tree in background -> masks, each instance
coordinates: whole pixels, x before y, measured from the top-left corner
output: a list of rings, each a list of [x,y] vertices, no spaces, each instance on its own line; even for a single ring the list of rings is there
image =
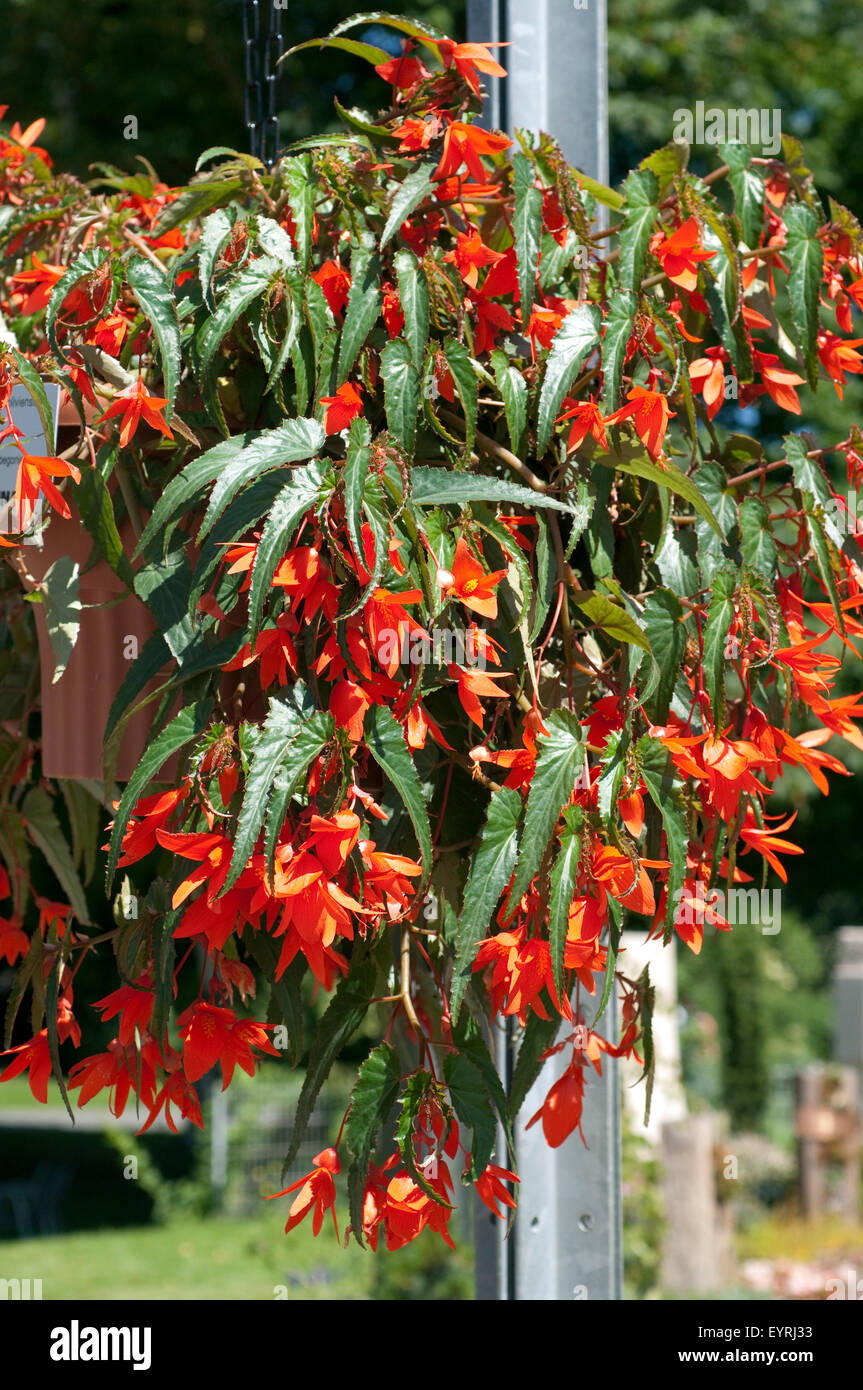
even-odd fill
[[[0,49],[0,96],[24,123],[40,115],[47,118],[44,140],[57,166],[86,178],[91,164],[105,162],[132,169],[136,155],[145,156],[168,183],[185,182],[201,150],[217,143],[245,149],[242,0],[89,0],[83,5],[46,8],[36,0],[6,0]],[[284,141],[341,127],[334,109],[334,96],[345,105],[375,105],[377,80],[362,61],[342,53],[337,65],[326,54],[306,53],[280,74],[278,90]],[[351,11],[341,0],[293,0],[281,16],[285,50],[332,28]],[[411,13],[449,31],[464,26],[463,6],[412,0]],[[400,47],[385,27],[376,25],[372,41],[397,53]],[[124,137],[124,120],[131,114],[138,119],[138,139]],[[261,1],[261,25],[266,26],[266,4]]]
[[[674,111],[703,99],[706,107],[780,109],[783,132],[805,141],[808,159],[818,171],[821,190],[844,203],[853,202],[863,180],[863,154],[857,134],[863,114],[863,71],[859,61],[863,24],[862,0],[801,0],[793,5],[775,6],[764,0],[733,0],[693,6],[686,0],[609,0],[609,71],[612,172],[613,182],[658,145],[670,139]]]
[[[805,141],[807,157],[818,170],[822,192],[845,205],[854,203],[863,178],[863,153],[856,135],[863,112],[863,74],[857,57],[863,36],[863,3],[830,0],[777,7],[755,0],[693,6],[685,0],[611,0],[609,7],[609,72],[612,182],[673,135],[675,110],[695,107],[779,109],[782,133]],[[777,993],[764,978],[763,942],[748,929],[717,953],[717,987],[712,1000],[722,1037],[721,1101],[737,1128],[755,1127],[765,1116],[768,1068],[767,1022],[774,1014]],[[798,811],[797,836],[807,851],[784,898],[819,936],[828,938],[839,925],[857,919],[860,846],[847,835],[854,818],[854,791],[844,783],[815,814],[804,778],[789,773],[784,790],[789,810]],[[859,411],[859,390],[841,401],[822,393],[817,401],[804,389],[801,393],[802,423],[823,439]],[[766,441],[773,432],[778,446],[780,412],[765,398],[739,415],[739,428]],[[830,950],[825,941],[822,969],[798,986],[808,992],[804,1013],[819,1014],[813,998],[826,987]],[[693,149],[689,167],[702,174],[710,168],[711,150]],[[838,685],[850,691],[860,670],[852,657]],[[817,1026],[807,1036],[810,1046],[827,1045],[824,1029]],[[771,959],[785,958],[786,936],[771,944]],[[853,750],[847,765],[857,768]]]
[[[739,926],[723,944],[725,948],[717,953],[721,999],[720,1025],[723,1031],[721,1058],[722,1094],[734,1131],[756,1129],[762,1119],[768,1092],[768,1073],[766,1061],[762,970],[763,960],[762,941],[751,926]]]
[[[166,180],[183,180],[201,149],[212,143],[243,144],[242,0],[89,0],[85,6],[46,8],[35,0],[6,0],[0,62],[0,94],[21,117],[47,115],[46,139],[58,166],[83,175],[96,159],[130,163],[130,154],[145,153]],[[707,106],[780,108],[784,132],[806,140],[807,154],[825,192],[848,204],[863,181],[863,154],[857,136],[863,114],[863,74],[857,57],[863,35],[862,0],[803,0],[793,6],[774,7],[761,0],[733,0],[694,7],[686,0],[611,0],[609,7],[609,61],[612,182],[670,136],[674,110],[704,99]],[[337,71],[322,55],[307,56],[279,80],[286,139],[336,127],[332,100],[373,106],[372,85],[362,63],[343,55]],[[338,0],[293,1],[282,19],[286,48],[337,24],[348,8]],[[460,38],[466,34],[464,1],[413,0],[410,11]],[[141,134],[137,147],[123,138],[123,116],[137,114]],[[387,47],[386,29],[379,25],[373,41]]]

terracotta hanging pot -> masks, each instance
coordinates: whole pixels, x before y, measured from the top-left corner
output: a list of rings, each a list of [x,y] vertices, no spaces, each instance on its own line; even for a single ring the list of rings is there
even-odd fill
[[[113,701],[134,660],[157,626],[145,604],[127,589],[105,560],[100,560],[86,573],[81,573],[78,592],[82,607],[77,639],[62,676],[54,683],[55,659],[43,604],[33,605],[39,643],[42,726],[42,768],[47,777],[103,781],[103,736]],[[94,545],[75,508],[74,490],[65,491],[72,515],[68,520],[52,512],[42,534],[42,548],[27,547],[22,581],[29,590],[41,583],[51,566],[64,555],[74,560],[83,572]],[[130,779],[152,732],[153,705],[147,706],[129,720],[124,730],[114,775],[119,782]],[[248,671],[225,672],[220,679],[221,705],[229,720],[249,716],[250,704],[262,719],[266,705],[259,692],[248,691]],[[72,441],[80,419],[68,399],[61,404],[59,417],[60,439],[58,446]],[[127,556],[135,550],[135,539],[128,519],[118,529]],[[177,774],[178,760],[174,755],[156,775],[156,780],[170,780]],[[244,618],[234,613],[226,620],[222,635],[244,627]],[[98,412],[85,401],[85,416],[89,421]],[[157,676],[142,693],[155,689],[164,676]]]
[[[71,443],[80,430],[81,421],[77,408],[69,395],[66,391],[61,391],[59,410],[57,420],[58,430],[67,431],[69,436],[67,442]],[[93,424],[97,419],[101,410],[84,397],[83,402],[84,420],[87,425]]]
[[[103,780],[103,737],[111,705],[134,659],[157,626],[146,607],[135,595],[130,595],[107,562],[101,560],[80,579],[79,594],[82,605],[78,637],[63,675],[53,684],[55,662],[43,604],[34,605],[40,653],[43,772],[48,777]],[[64,555],[84,567],[91,553],[93,544],[76,511],[70,495],[71,520],[54,515],[44,529],[42,549],[27,547],[25,564],[31,581],[41,582],[52,564]],[[124,731],[115,774],[120,781],[129,779],[144,749],[151,728],[152,708],[148,707],[131,718]],[[127,522],[120,532],[128,554],[134,541]]]

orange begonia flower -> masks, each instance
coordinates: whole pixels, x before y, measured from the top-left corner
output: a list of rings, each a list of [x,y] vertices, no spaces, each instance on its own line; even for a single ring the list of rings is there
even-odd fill
[[[362,740],[365,713],[375,702],[358,683],[345,676],[333,685],[329,699],[329,711],[335,719],[337,728],[345,730],[351,743],[356,744]]]
[[[603,450],[607,450],[608,445],[604,427],[605,423],[599,406],[593,400],[574,402],[569,398],[564,400],[564,405],[568,407],[558,418],[557,423],[570,419],[574,421],[571,427],[567,447],[570,452],[580,447],[589,432]]]
[[[132,865],[150,853],[157,845],[156,831],[164,826],[181,801],[189,795],[189,787],[185,785],[179,788],[138,799],[126,827],[121,846],[123,856],[117,861],[120,868]],[[108,850],[108,845],[103,845],[103,849]],[[115,811],[119,803],[114,803]],[[111,821],[109,828],[114,827]]]
[[[581,1119],[583,1106],[584,1078],[583,1064],[576,1059],[552,1086],[541,1107],[525,1126],[527,1130],[541,1119],[544,1137],[550,1148],[558,1148],[576,1128],[585,1142],[581,1129]]]
[[[478,126],[455,121],[448,126],[444,136],[444,145],[441,160],[432,175],[433,179],[442,181],[453,177],[464,164],[473,179],[480,185],[484,184],[487,174],[479,156],[494,156],[508,149],[513,142],[506,136],[487,132]]]
[[[676,414],[670,410],[666,396],[662,393],[636,385],[627,394],[627,404],[605,419],[606,425],[632,418],[636,432],[648,451],[652,460],[656,461],[660,455],[669,419]]]
[[[668,866],[660,861],[641,861],[637,868],[627,855],[608,846],[597,846],[593,856],[593,876],[600,885],[607,886],[609,892],[632,911],[652,915],[656,909],[652,885],[646,871],[645,864]]]
[[[471,552],[464,538],[459,537],[450,573],[452,578],[441,584],[442,590],[458,598],[466,607],[482,616],[493,620],[497,617],[498,605],[495,590],[497,585],[506,574],[505,569],[487,573]]]
[[[328,874],[335,875],[343,868],[350,853],[358,841],[361,824],[359,816],[353,811],[341,811],[328,818],[313,814],[310,822],[309,833],[301,848],[312,850]]]
[[[149,1111],[155,1103],[156,1067],[161,1061],[156,1044],[151,1040],[145,1040],[139,1053],[133,1048],[128,1052],[117,1039],[112,1039],[105,1052],[80,1060],[70,1068],[68,1090],[80,1089],[77,1103],[80,1109],[104,1089],[109,1089],[109,1111],[118,1117],[123,1113],[131,1091],[135,1090]]]
[[[516,1174],[490,1163],[475,1183],[477,1195],[490,1211],[502,1219],[506,1219],[505,1211],[498,1208],[498,1202],[514,1210],[516,1206],[516,1201],[506,1187],[505,1182],[520,1182]]]
[[[501,77],[506,75],[506,71],[493,57],[490,51],[492,47],[510,46],[505,43],[482,44],[469,42],[457,43],[449,39],[430,40],[435,43],[446,68],[454,66],[474,93],[479,95],[480,89],[478,73]]]
[[[417,152],[428,147],[440,132],[440,119],[436,115],[428,119],[409,117],[400,125],[393,128],[393,134],[400,137],[399,150],[403,152]]]
[[[172,833],[157,827],[155,834],[158,843],[163,847],[183,857],[199,861],[198,867],[176,888],[172,900],[172,908],[176,909],[200,884],[207,883],[207,898],[214,899],[226,881],[230,867],[233,851],[233,842],[220,833]]]
[[[33,268],[10,277],[10,284],[30,291],[21,305],[20,312],[24,315],[34,314],[47,306],[54,287],[66,272],[66,266],[43,263],[34,253],[31,258]]]
[[[692,386],[695,391],[701,392],[706,406],[708,417],[712,420],[720,410],[724,401],[725,381],[724,362],[718,354],[714,357],[707,356],[694,360],[689,367],[689,373]]]
[[[429,77],[430,73],[420,59],[409,55],[413,46],[410,41],[404,41],[402,54],[374,67],[375,72],[384,80],[399,90],[409,90],[419,82]]]
[[[833,384],[838,397],[842,400],[845,373],[858,374],[863,372],[863,360],[858,352],[854,350],[863,343],[863,339],[843,339],[832,333],[823,330],[818,336],[818,356]]]
[[[329,259],[317,270],[312,273],[310,278],[321,288],[328,305],[335,318],[339,317],[347,302],[351,281],[350,273],[336,260]]]
[[[125,449],[131,437],[136,433],[142,419],[169,439],[173,439],[173,433],[161,415],[161,411],[168,403],[167,399],[149,395],[140,376],[136,382],[118,393],[114,401],[98,419],[98,424],[117,416],[123,416],[120,435],[120,446]]]
[[[377,588],[363,607],[364,617],[372,649],[379,664],[389,677],[393,677],[398,669],[403,645],[410,640],[415,632],[426,638],[427,632],[413,619],[404,606],[422,602],[423,596],[421,590],[407,590],[396,593],[383,588]]]
[[[232,660],[221,668],[225,671],[240,670],[259,660],[259,677],[262,688],[266,690],[275,680],[282,686],[288,683],[288,672],[296,676],[298,668],[296,650],[292,635],[298,630],[296,620],[289,614],[281,614],[274,627],[260,631],[253,651],[247,642]]]
[[[482,729],[484,718],[484,714],[478,696],[504,698],[510,693],[497,685],[494,680],[480,671],[470,670],[452,664],[447,667],[450,676],[458,681],[458,697],[468,717]],[[496,677],[501,677],[512,673],[500,671],[496,673]]]
[[[221,1063],[224,1091],[231,1082],[236,1064],[250,1075],[254,1075],[255,1063],[253,1047],[276,1057],[281,1056],[267,1037],[267,1030],[276,1025],[238,1019],[233,1010],[198,1001],[183,1012],[177,1020],[178,1029],[183,1040],[182,1065],[188,1081],[197,1081],[217,1063]]]
[[[331,1210],[337,1238],[338,1228],[334,1207],[336,1196],[334,1176],[340,1172],[341,1164],[336,1150],[331,1147],[322,1151],[313,1158],[313,1170],[280,1192],[268,1195],[271,1200],[299,1190],[290,1209],[285,1231],[287,1233],[303,1220],[308,1213],[314,1209],[313,1224],[313,1235],[318,1236],[326,1211]]]
[[[712,259],[718,253],[705,250],[699,246],[699,227],[695,217],[691,217],[670,235],[663,237],[662,233],[657,233],[651,241],[650,249],[659,260],[666,277],[686,291],[695,291],[697,284],[699,263]]]
[[[387,1237],[386,1243],[388,1252],[401,1248],[416,1238],[427,1225],[438,1233],[451,1248],[455,1248],[447,1228],[452,1209],[441,1205],[425,1192],[405,1171],[396,1174],[387,1185],[384,1214]],[[438,1162],[438,1179],[428,1178],[429,1184],[448,1201],[452,1183],[446,1163]]]
[[[143,975],[139,982],[122,986],[102,999],[95,1002],[93,1006],[101,1011],[103,1023],[120,1014],[120,1023],[117,1041],[124,1047],[133,1044],[136,1028],[142,1033],[149,1025],[155,1003],[155,996],[149,975]]]
[[[24,529],[34,514],[35,503],[41,492],[54,509],[65,519],[72,518],[68,504],[51,479],[55,477],[72,477],[76,483],[80,482],[80,471],[75,465],[58,457],[30,455],[22,451],[21,461],[16,482],[15,497],[19,526]]]
[[[775,870],[783,882],[787,882],[787,873],[783,864],[776,856],[780,853],[799,855],[804,852],[801,847],[779,837],[777,832],[786,830],[796,818],[797,812],[792,813],[785,821],[771,829],[768,825],[759,826],[753,810],[749,805],[740,835],[748,847],[757,850]]]
[[[364,896],[368,906],[385,908],[391,918],[397,917],[402,909],[409,907],[416,888],[409,880],[422,875],[422,865],[406,857],[378,851],[371,840],[363,840],[359,846],[364,866]]]
[[[43,1104],[47,1104],[47,1086],[52,1070],[47,1033],[47,1029],[43,1029],[29,1041],[0,1053],[0,1056],[14,1056],[13,1060],[0,1077],[0,1082],[12,1080],[27,1069],[30,1088],[35,1098]]]
[[[549,348],[566,315],[553,308],[535,305],[532,310],[525,332],[531,343],[532,355],[535,361],[536,347],[537,343],[543,348]]]
[[[10,966],[14,965],[17,960],[27,955],[30,947],[30,939],[26,932],[21,928],[20,919],[10,919],[0,918],[0,959],[5,959]]]
[[[142,1134],[148,1130],[164,1107],[166,1125],[173,1133],[177,1134],[177,1127],[171,1112],[171,1106],[175,1105],[179,1110],[181,1116],[189,1120],[199,1128],[203,1129],[203,1121],[198,1097],[195,1088],[180,1070],[176,1070],[170,1076],[156,1097],[147,1120],[136,1133]]]
[[[339,388],[334,396],[320,398],[320,404],[328,407],[325,418],[324,425],[327,434],[337,434],[347,428],[353,419],[362,413],[362,399],[359,391],[352,383],[346,382]]]
[[[503,254],[495,252],[483,243],[479,232],[475,227],[466,233],[458,233],[456,247],[444,255],[444,261],[455,265],[466,284],[475,289],[477,286],[479,269],[487,265],[493,265],[503,259]]]
[[[792,388],[796,385],[805,384],[805,379],[797,374],[780,366],[778,356],[753,349],[753,361],[762,378],[765,390],[779,407],[790,413],[801,414],[801,408],[798,396]]]

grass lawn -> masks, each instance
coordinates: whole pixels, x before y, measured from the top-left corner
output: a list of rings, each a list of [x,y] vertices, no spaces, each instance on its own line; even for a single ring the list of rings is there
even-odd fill
[[[435,1234],[427,1230],[414,1245],[394,1252],[362,1250],[352,1241],[347,1251],[337,1243],[329,1214],[319,1237],[313,1238],[310,1219],[285,1236],[284,1228],[292,1198],[261,1202],[259,1212],[248,1218],[195,1217],[169,1207],[165,1224],[129,1224],[137,1218],[147,1221],[151,1183],[125,1181],[120,1157],[147,1148],[154,1175],[170,1189],[176,1182],[181,1202],[183,1183],[193,1185],[200,1180],[189,1168],[188,1146],[171,1136],[157,1134],[109,1145],[100,1130],[29,1128],[23,1115],[19,1125],[0,1131],[0,1179],[27,1178],[40,1158],[71,1166],[75,1177],[61,1202],[60,1221],[79,1228],[67,1234],[12,1240],[0,1229],[0,1278],[42,1279],[44,1300],[74,1297],[86,1300],[270,1300],[287,1295],[288,1300],[464,1300],[473,1298],[473,1259],[464,1231],[454,1231],[459,1250],[451,1252]],[[0,1111],[45,1112],[31,1097],[25,1078],[0,1085]],[[115,1129],[103,1097],[97,1097],[87,1109],[99,1107],[106,1128]],[[49,1106],[62,1113],[62,1100],[49,1086]],[[346,1220],[344,1193],[340,1190],[339,1229]],[[134,1216],[129,1205],[133,1197],[141,1199]]]
[[[316,1241],[306,1224],[285,1235],[283,1229],[289,1204],[287,1197],[263,1217],[249,1220],[185,1219],[160,1227],[137,1227],[0,1242],[0,1278],[42,1278],[44,1300],[67,1298],[102,1300],[196,1300],[273,1300],[277,1286],[286,1286],[288,1300],[351,1300],[372,1298],[376,1256],[353,1245],[346,1251],[337,1246],[330,1218]]]
[[[43,1112],[46,1107],[36,1100],[31,1092],[27,1076],[16,1077],[0,1085],[0,1110],[27,1110],[35,1112]],[[64,1109],[62,1098],[56,1084],[52,1082],[48,1086],[47,1105],[53,1109]],[[71,1098],[74,1108],[78,1105],[74,1092]],[[5,1060],[0,1065],[0,1070],[7,1064]],[[103,1108],[107,1114],[107,1100]],[[97,1099],[91,1104],[96,1104]]]

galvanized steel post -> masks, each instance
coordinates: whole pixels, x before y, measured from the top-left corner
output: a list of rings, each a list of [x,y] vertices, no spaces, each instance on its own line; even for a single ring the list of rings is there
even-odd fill
[[[557,1150],[547,1148],[539,1125],[525,1133],[524,1122],[537,1110],[569,1059],[567,1051],[548,1062],[528,1095],[516,1131],[516,1157],[520,1178],[518,1211],[510,1237],[505,1240],[503,1224],[478,1203],[475,1227],[477,1299],[491,1300],[605,1300],[622,1298],[622,1245],[619,1081],[616,1062],[604,1057],[602,1079],[589,1067],[582,1125],[588,1149],[576,1132]],[[483,116],[483,125],[513,133],[517,128],[546,131],[557,139],[568,162],[602,183],[608,181],[608,114],[605,0],[468,0],[468,38],[474,42],[510,43],[497,55],[509,74],[503,79],[485,79],[490,95]],[[513,1062],[512,1028],[496,1024],[494,1038],[497,1063],[506,1084]],[[603,1034],[616,1039],[616,998],[612,998],[602,1022]],[[498,1162],[506,1152],[500,1135]]]

